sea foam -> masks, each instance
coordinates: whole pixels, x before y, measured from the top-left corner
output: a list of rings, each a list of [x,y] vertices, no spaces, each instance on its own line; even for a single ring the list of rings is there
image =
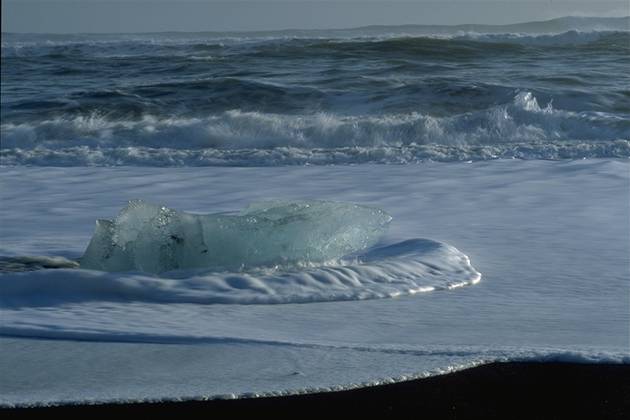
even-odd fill
[[[182,303],[213,304],[270,304],[357,300],[389,298],[461,287],[479,282],[481,275],[471,264],[467,256],[451,245],[427,239],[413,239],[370,249],[353,256],[322,264],[285,269],[271,268],[242,271],[182,270],[170,272],[157,276],[136,272],[110,273],[101,271],[80,269],[61,269],[6,273],[0,283],[0,303],[6,307],[20,308],[45,306],[92,301],[111,302]],[[5,325],[0,331],[10,335],[49,336],[50,331],[38,327],[32,328],[22,324],[9,322],[9,311],[5,311]],[[84,327],[81,337],[86,340],[93,335]],[[55,337],[66,337],[66,332],[56,330]],[[106,333],[101,328],[96,336],[101,337]],[[115,333],[120,339],[121,330]]]
[[[627,120],[616,115],[598,112],[576,112],[554,108],[552,103],[542,104],[529,90],[516,93],[511,102],[483,110],[446,117],[438,117],[419,113],[348,116],[336,114],[290,115],[232,110],[202,118],[158,118],[146,115],[140,119],[115,119],[95,114],[88,117],[63,118],[17,124],[2,124],[2,149],[0,153],[2,165],[91,166],[113,166],[128,165],[151,166],[269,166],[293,164],[378,163],[411,163],[423,160],[452,161],[481,160],[511,157],[541,159],[597,157],[630,157],[630,133]]]
[[[411,239],[374,247],[392,219],[390,215],[377,208],[347,203],[324,201],[272,201],[253,203],[237,215],[223,214],[196,215],[177,211],[133,199],[114,220],[99,220],[94,234],[78,266],[72,260],[43,258],[9,258],[0,286],[1,303],[10,307],[26,307],[88,301],[138,301],[158,303],[245,304],[290,303],[386,298],[460,287],[478,282],[481,276],[471,265],[468,257],[450,245],[427,239]]]

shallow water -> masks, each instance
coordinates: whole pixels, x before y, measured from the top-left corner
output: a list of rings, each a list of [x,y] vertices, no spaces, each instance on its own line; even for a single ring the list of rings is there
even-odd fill
[[[526,358],[593,361],[628,361],[628,235],[628,161],[595,160],[573,161],[506,161],[392,166],[370,165],[326,167],[226,168],[184,168],[165,171],[158,168],[4,168],[2,196],[2,253],[80,256],[92,233],[94,218],[114,214],[126,199],[140,196],[194,212],[237,210],[252,200],[267,197],[286,199],[325,198],[375,205],[388,210],[394,218],[384,242],[394,242],[412,237],[428,238],[452,244],[468,255],[483,277],[477,285],[398,298],[320,303],[268,305],[200,304],[110,301],[70,302],[32,306],[3,306],[3,334],[10,336],[81,340],[62,342],[4,339],[2,359],[13,379],[4,382],[5,403],[41,401],[195,397],[229,394],[280,392],[318,387],[348,386],[405,375],[411,376],[488,360]],[[51,370],[50,386],[33,393],[39,377],[33,367],[52,360],[77,371],[60,384]],[[122,366],[134,363],[137,376],[121,388],[120,381],[128,376],[118,369],[110,376],[101,371],[108,365]],[[70,354],[42,356],[43,351],[60,348]],[[86,351],[98,355],[98,360],[83,366]],[[195,354],[191,361],[183,362],[181,354]],[[89,377],[99,372],[97,384]],[[264,191],[257,180],[264,178]]]

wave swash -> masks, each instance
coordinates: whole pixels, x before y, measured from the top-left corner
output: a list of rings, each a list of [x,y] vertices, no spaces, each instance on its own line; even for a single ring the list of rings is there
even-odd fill
[[[113,220],[98,220],[96,231],[80,263],[81,269],[72,268],[71,262],[30,258],[23,261],[25,267],[36,262],[40,271],[17,270],[19,259],[14,257],[0,284],[3,305],[29,306],[94,300],[207,303],[236,303],[245,304],[286,303],[383,298],[457,287],[476,283],[481,276],[470,264],[469,258],[452,246],[426,239],[414,239],[383,246],[373,247],[392,218],[380,209],[350,204],[324,201],[272,202],[255,203],[237,215],[215,214],[197,216],[138,201],[133,201]]]

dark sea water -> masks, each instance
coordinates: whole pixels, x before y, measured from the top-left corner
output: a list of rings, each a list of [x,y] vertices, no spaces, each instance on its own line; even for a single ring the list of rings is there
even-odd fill
[[[444,161],[490,159],[498,157],[543,158],[630,157],[630,37],[628,18],[566,18],[507,26],[480,25],[371,27],[332,31],[286,31],[247,33],[170,33],[102,35],[52,35],[2,34],[2,163],[6,165],[147,165],[151,166],[256,165],[383,162],[402,163],[431,159]]]

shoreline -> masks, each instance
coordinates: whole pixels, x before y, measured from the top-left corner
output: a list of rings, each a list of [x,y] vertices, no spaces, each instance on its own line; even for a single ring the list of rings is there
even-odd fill
[[[0,409],[0,413],[14,416],[40,414],[181,414],[196,412],[215,415],[297,414],[301,412],[309,414],[345,413],[379,415],[396,415],[410,413],[425,418],[562,418],[570,416],[585,418],[626,418],[630,411],[630,364],[592,364],[570,363],[507,362],[487,364],[439,376],[341,391],[273,397],[246,398],[230,400],[221,399],[204,401],[117,403]]]

